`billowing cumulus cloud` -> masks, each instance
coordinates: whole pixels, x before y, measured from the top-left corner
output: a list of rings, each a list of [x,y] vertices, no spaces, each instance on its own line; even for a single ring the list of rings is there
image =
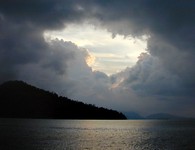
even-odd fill
[[[179,0],[164,1],[154,0],[125,0],[121,1],[115,0],[109,0],[105,1],[101,0],[84,1],[74,0],[31,0],[27,1],[23,0],[2,0],[0,8],[0,82],[13,79],[21,79],[43,88],[57,92],[61,95],[65,95],[69,97],[98,105],[115,108],[124,111],[135,111],[143,114],[159,112],[168,112],[183,115],[195,116],[194,107],[195,103],[193,99],[195,91],[195,72],[193,68],[195,61],[193,57],[195,54],[195,11],[195,1],[191,0],[187,1]],[[139,60],[135,65],[109,77],[105,74],[97,71],[95,72],[87,65],[86,60],[91,55],[84,48],[80,48],[70,41],[65,41],[57,39],[49,42],[44,39],[43,33],[47,30],[60,30],[70,23],[80,24],[86,21],[100,28],[104,28],[111,32],[114,38],[116,34],[141,38],[146,35],[151,38],[148,39],[147,53],[143,53],[139,56]]]
[[[119,87],[135,92],[137,96],[141,95],[150,97],[151,96],[157,100],[167,100],[173,103],[171,108],[179,110],[187,104],[191,110],[194,105],[193,98],[195,88],[194,83],[194,77],[195,73],[192,67],[195,63],[193,58],[195,46],[194,43],[194,28],[195,24],[194,15],[194,2],[190,1],[186,2],[182,1],[165,1],[167,2],[148,0],[150,1],[122,1],[124,2],[114,1],[111,5],[108,1],[99,5],[101,20],[102,25],[114,34],[121,34],[126,36],[131,35],[137,37],[145,34],[150,36],[147,49],[150,55],[142,55],[140,59],[134,67],[126,70],[122,74],[118,74],[118,76],[124,75],[124,80],[116,80],[121,82]],[[176,104],[180,103],[181,108]],[[169,104],[167,102],[167,109]],[[144,100],[143,103],[147,103]]]

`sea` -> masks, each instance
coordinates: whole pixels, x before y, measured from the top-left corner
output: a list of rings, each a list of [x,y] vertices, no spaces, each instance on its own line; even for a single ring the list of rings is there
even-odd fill
[[[0,118],[0,150],[195,150],[195,120],[70,120],[36,119],[6,119]]]

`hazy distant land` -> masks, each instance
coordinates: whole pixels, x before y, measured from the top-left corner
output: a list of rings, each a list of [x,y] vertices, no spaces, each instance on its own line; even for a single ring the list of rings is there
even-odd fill
[[[173,120],[188,119],[193,119],[195,118],[186,117],[178,116],[166,113],[158,113],[152,114],[145,116],[141,116],[140,114],[133,112],[126,112],[124,113],[127,118],[129,119],[140,120],[144,119],[155,120]]]

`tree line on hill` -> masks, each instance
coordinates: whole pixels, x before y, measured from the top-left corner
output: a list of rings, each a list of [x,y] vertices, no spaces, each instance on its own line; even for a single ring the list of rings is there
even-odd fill
[[[91,104],[86,104],[82,102],[71,100],[66,97],[59,96],[55,93],[43,90],[28,84],[22,81],[9,81],[0,85],[0,117],[21,118],[42,118],[65,119],[126,119],[126,116],[120,112],[113,110],[108,109],[101,107],[97,107]]]

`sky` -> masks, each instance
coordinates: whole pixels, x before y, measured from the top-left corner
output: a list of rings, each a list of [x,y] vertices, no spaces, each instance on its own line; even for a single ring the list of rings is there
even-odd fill
[[[139,38],[125,37],[121,35],[117,35],[114,37],[112,37],[112,33],[107,31],[106,29],[99,28],[94,25],[93,25],[86,22],[82,24],[68,24],[65,28],[65,29],[58,31],[46,31],[44,32],[44,36],[45,38],[48,42],[57,38],[59,39],[63,39],[65,41],[70,41],[74,43],[79,47],[87,49],[91,57],[88,59],[87,64],[94,70],[100,71],[106,73],[107,75],[111,75],[121,71],[125,69],[127,67],[131,67],[137,62],[139,54],[143,52],[146,52],[147,45],[147,41],[146,41],[148,37],[144,34],[142,38]]]
[[[135,112],[145,116],[154,113],[170,113],[176,115],[195,117],[195,72],[194,68],[195,62],[195,0],[171,0],[167,1],[157,0],[61,0],[1,0],[0,9],[0,83],[10,80],[22,80],[38,87],[55,92],[60,95],[68,97],[72,99],[125,112]]]

